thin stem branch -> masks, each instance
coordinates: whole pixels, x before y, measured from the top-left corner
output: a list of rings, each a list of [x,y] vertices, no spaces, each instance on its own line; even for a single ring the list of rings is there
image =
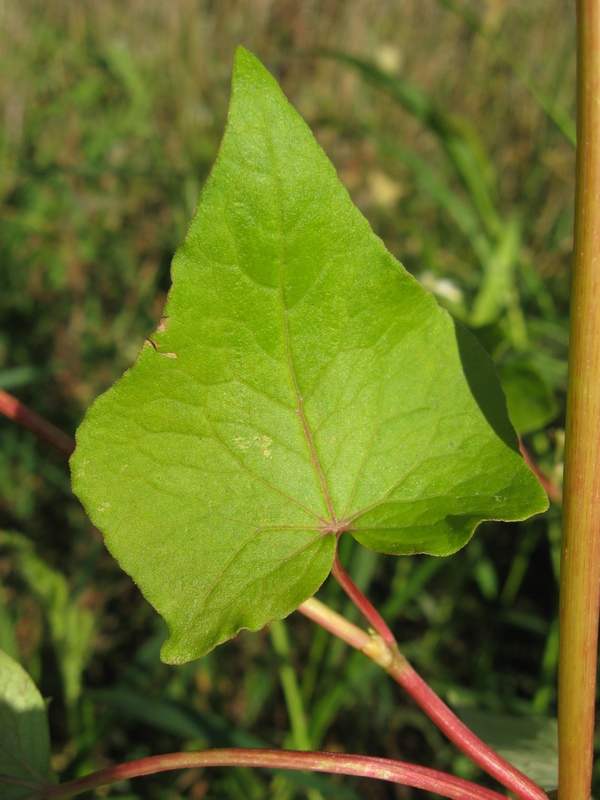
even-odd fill
[[[337,548],[332,569],[332,574],[344,591],[375,630],[388,645],[395,645],[396,639],[385,621],[376,609],[360,590],[343,568],[339,560]]]
[[[311,751],[312,747],[307,718],[302,697],[295,670],[291,661],[291,650],[285,620],[273,620],[269,626],[269,632],[273,649],[280,660],[279,669],[280,681],[288,714],[290,729],[290,735],[285,739],[284,747],[291,746],[294,750]],[[293,789],[289,784],[286,775],[277,775],[271,787],[273,796],[280,797],[286,797],[293,793]],[[306,793],[308,800],[324,800],[321,792],[314,788],[307,788]]]
[[[369,634],[357,626],[352,623],[317,599],[312,597],[299,606],[297,610],[354,648],[361,651],[367,645],[371,638]]]
[[[524,460],[527,465],[536,476],[544,489],[550,500],[561,508],[563,500],[562,491],[556,480],[549,479],[540,469],[530,453],[525,446],[522,440],[519,437],[519,448]]]
[[[559,800],[587,800],[590,795],[592,771],[600,589],[600,202],[600,0],[577,0],[577,149],[574,256],[571,296],[564,491],[559,643]]]
[[[53,798],[66,798],[126,779],[177,769],[212,767],[260,767],[270,769],[308,770],[378,779],[422,789],[456,800],[507,800],[504,796],[465,780],[423,767],[381,758],[334,753],[232,748],[228,749],[178,753],[149,757],[98,771],[84,777],[60,785],[50,784],[40,788],[36,796],[49,800]]]
[[[401,653],[396,642],[385,642],[379,632],[368,635],[317,600],[313,598],[300,606],[298,610],[355,648],[359,650],[385,670],[397,683],[403,687],[443,733],[464,753],[489,774],[523,800],[547,800],[546,793],[531,780],[482,741],[466,726],[418,674]],[[354,584],[354,592],[360,592]],[[359,607],[363,609],[364,602]]]
[[[387,671],[409,694],[441,731],[464,753],[486,772],[523,800],[548,800],[545,792],[530,779],[478,738],[454,713],[419,675],[400,653],[399,657]]]
[[[0,413],[32,432],[39,438],[47,442],[60,451],[70,456],[75,448],[74,440],[51,423],[4,390],[0,390]]]

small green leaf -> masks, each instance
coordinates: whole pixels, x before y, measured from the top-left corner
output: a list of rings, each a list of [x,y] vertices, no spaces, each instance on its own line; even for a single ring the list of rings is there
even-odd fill
[[[236,57],[230,113],[220,152],[186,239],[174,258],[171,289],[162,323],[129,372],[93,405],[79,430],[72,464],[73,486],[116,558],[167,622],[170,636],[161,653],[165,660],[180,663],[200,656],[244,627],[254,630],[291,612],[318,589],[331,569],[338,534],[347,531],[368,548],[395,554],[428,553],[445,556],[463,546],[483,519],[518,520],[547,508],[546,496],[521,459],[493,365],[480,347],[391,256],[352,203],[323,152],[270,75],[251,54],[240,48]]]
[[[51,773],[49,733],[44,702],[35,685],[23,668],[0,649],[0,794],[3,800],[18,800],[25,797],[32,797],[36,787],[46,784]],[[22,786],[11,784],[12,780],[21,782]]]
[[[556,719],[532,716],[524,718],[487,712],[468,707],[458,709],[459,715],[468,727],[508,761],[519,769],[545,790],[554,789],[558,784],[558,725]]]
[[[65,698],[68,705],[72,706],[80,696],[82,674],[90,655],[95,628],[95,618],[91,611],[79,604],[76,597],[71,596],[68,582],[63,574],[47,565],[36,553],[32,542],[18,532],[0,530],[0,548],[8,548],[14,555],[16,569],[31,591],[38,599],[41,604],[50,629],[51,638],[56,654],[61,673]]]
[[[558,410],[557,404],[551,389],[531,364],[524,362],[505,362],[498,365],[499,374],[507,400],[509,416],[514,427],[521,435],[542,428],[557,416]]]

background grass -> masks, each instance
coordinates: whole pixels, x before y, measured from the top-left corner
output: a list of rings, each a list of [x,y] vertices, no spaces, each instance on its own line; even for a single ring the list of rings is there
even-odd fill
[[[561,476],[574,163],[574,12],[568,0],[462,2],[458,0],[219,0],[103,0],[4,0],[0,7],[0,384],[72,434],[90,402],[132,363],[145,337],[156,327],[168,288],[170,258],[183,237],[218,146],[225,118],[233,53],[240,42],[262,60],[315,132],[358,205],[391,251],[476,333],[496,360],[528,447],[549,475]],[[0,645],[20,659],[49,698],[56,768],[65,779],[116,761],[184,748],[254,743],[295,746],[305,716],[312,746],[396,757],[474,777],[478,775],[376,668],[294,614],[280,631],[241,635],[202,660],[177,669],[159,664],[158,651],[165,631],[129,579],[118,570],[71,493],[65,459],[0,418]],[[488,524],[452,559],[379,557],[344,542],[343,563],[384,611],[412,662],[445,698],[495,713],[555,714],[558,511],[554,506],[545,516],[521,525]],[[113,788],[110,795],[123,798],[224,798],[413,797],[410,790],[355,781],[279,776],[232,770],[160,776]],[[352,614],[334,584],[321,590],[324,600]],[[304,709],[290,701],[296,688]]]

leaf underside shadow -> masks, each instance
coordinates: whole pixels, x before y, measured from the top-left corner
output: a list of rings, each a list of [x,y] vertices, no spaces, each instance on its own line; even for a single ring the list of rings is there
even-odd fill
[[[54,778],[51,771],[50,756],[50,744],[45,703],[33,681],[19,663],[0,650],[0,796],[5,800],[20,800],[34,795],[37,788],[41,788]]]

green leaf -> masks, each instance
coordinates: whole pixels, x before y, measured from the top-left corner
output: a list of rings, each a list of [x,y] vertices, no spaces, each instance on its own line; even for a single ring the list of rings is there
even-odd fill
[[[459,715],[468,727],[507,760],[547,791],[558,786],[558,725],[556,719],[541,717],[531,717],[524,718],[487,712],[468,707],[458,708]]]
[[[505,362],[498,365],[499,374],[507,400],[509,416],[514,427],[521,435],[542,428],[556,417],[558,413],[557,403],[549,386],[532,365],[526,362]]]
[[[92,649],[92,643],[96,626],[94,616],[90,609],[81,606],[76,597],[71,596],[67,579],[61,572],[52,568],[36,555],[32,541],[18,532],[0,530],[0,548],[6,548],[14,553],[16,568],[30,590],[39,599],[50,629],[51,638],[59,664],[66,703],[70,707],[75,704],[81,693],[81,679]]]
[[[0,649],[0,794],[4,800],[18,800],[22,798],[34,796],[34,789],[46,784],[51,773],[49,733],[44,702],[35,685],[23,668]],[[21,782],[21,785],[12,785],[12,780]]]
[[[482,519],[518,520],[547,508],[545,494],[520,457],[493,365],[480,347],[391,256],[352,203],[328,159],[268,73],[251,54],[240,48],[236,57],[230,113],[222,145],[186,239],[172,263],[173,282],[162,323],[129,372],[93,405],[79,430],[72,464],[73,486],[116,558],[167,622],[170,635],[160,655],[175,664],[199,657],[244,627],[254,630],[291,612],[318,589],[331,569],[338,534],[348,531],[368,548],[394,554],[427,553],[446,556],[464,545]]]

